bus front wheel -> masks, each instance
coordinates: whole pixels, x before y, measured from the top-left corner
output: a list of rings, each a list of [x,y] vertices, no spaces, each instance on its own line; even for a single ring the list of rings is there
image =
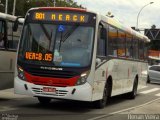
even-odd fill
[[[49,104],[51,100],[51,98],[43,97],[38,97],[38,102],[39,100],[40,104]]]
[[[130,99],[135,99],[135,98],[137,94],[138,83],[138,79],[136,78],[135,78],[133,86],[132,92],[131,92],[128,94]]]
[[[99,108],[104,108],[106,105],[109,99],[110,95],[109,91],[110,93],[110,88],[111,88],[109,84],[106,84],[104,90],[103,94],[103,98],[100,100],[94,102],[94,105],[95,107],[101,109]]]

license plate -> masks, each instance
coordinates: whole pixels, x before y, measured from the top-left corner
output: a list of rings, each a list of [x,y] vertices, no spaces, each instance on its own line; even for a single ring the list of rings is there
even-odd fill
[[[43,87],[43,92],[57,93],[56,92],[56,88],[47,87]]]

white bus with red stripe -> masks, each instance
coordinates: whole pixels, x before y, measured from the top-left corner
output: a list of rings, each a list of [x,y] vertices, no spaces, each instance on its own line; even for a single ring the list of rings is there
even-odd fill
[[[17,59],[17,65],[14,83],[15,93],[18,94],[23,94],[37,97],[40,103],[47,103],[51,101],[51,99],[64,99],[93,102],[97,107],[101,108],[105,106],[110,97],[126,93],[131,98],[135,98],[138,88],[146,84],[146,80],[147,76],[144,71],[147,70],[147,54],[146,43],[150,41],[147,37],[135,31],[116,20],[85,9],[56,7],[44,7],[40,8],[36,8],[30,9],[26,15],[25,21],[19,45]]]

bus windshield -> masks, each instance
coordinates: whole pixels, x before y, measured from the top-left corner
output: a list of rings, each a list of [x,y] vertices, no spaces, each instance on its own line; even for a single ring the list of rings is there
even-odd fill
[[[92,48],[94,33],[94,27],[89,26],[85,26],[78,24],[56,24],[36,23],[26,23],[24,27],[22,38],[20,45],[19,50],[18,60],[22,61],[26,63],[31,64],[34,62],[34,64],[41,65],[53,66],[62,67],[86,67],[90,65],[91,59]]]

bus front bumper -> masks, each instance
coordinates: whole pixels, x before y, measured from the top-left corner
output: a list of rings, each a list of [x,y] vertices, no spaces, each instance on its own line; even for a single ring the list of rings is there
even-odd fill
[[[20,80],[18,77],[15,77],[14,82],[14,90],[15,94],[27,95],[31,96],[40,97],[47,97],[59,99],[67,99],[71,100],[86,101],[91,101],[92,99],[92,88],[90,84],[89,83],[85,83],[84,85],[75,86],[65,87],[59,87],[49,86],[39,85],[35,85],[35,84]],[[56,92],[43,92],[43,88],[45,88],[43,87],[56,89]]]

